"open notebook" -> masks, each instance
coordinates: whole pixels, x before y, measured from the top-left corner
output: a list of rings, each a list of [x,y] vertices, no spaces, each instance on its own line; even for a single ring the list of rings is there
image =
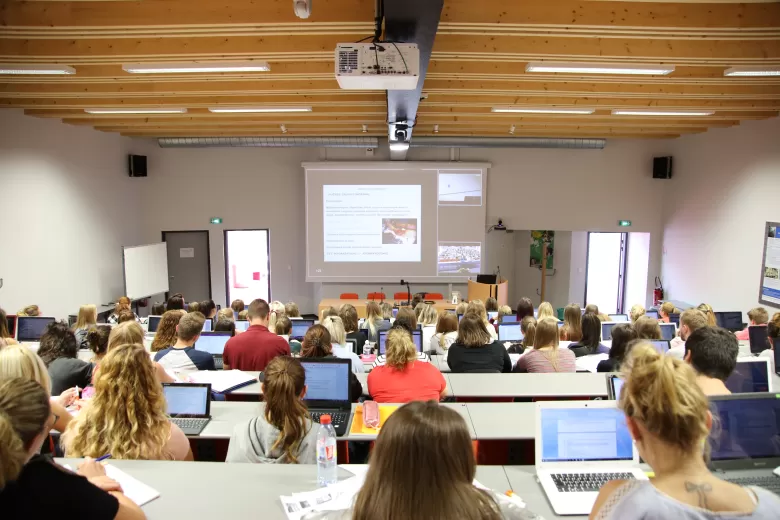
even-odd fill
[[[124,495],[135,503],[140,507],[160,497],[160,493],[156,490],[129,475],[115,466],[110,464],[104,464],[107,476],[117,482],[121,487]],[[71,471],[75,471],[70,465],[64,464],[63,467]]]

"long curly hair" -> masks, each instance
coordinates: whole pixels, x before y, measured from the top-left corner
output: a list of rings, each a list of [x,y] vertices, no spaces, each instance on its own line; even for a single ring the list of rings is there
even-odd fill
[[[95,396],[86,408],[71,421],[62,437],[65,452],[71,457],[98,457],[110,453],[114,459],[171,460],[173,455],[165,449],[171,432],[171,426],[166,414],[166,403],[161,385],[157,379],[151,358],[143,346],[138,344],[125,344],[112,348],[103,359],[94,382]]]
[[[156,352],[170,347],[176,343],[177,339],[176,332],[176,328],[180,320],[186,313],[184,310],[171,310],[163,314],[158,326],[154,339],[151,346],[151,351]]]

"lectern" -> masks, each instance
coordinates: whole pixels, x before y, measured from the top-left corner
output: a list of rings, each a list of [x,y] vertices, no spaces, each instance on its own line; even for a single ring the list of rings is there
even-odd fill
[[[499,283],[481,283],[470,280],[468,282],[468,300],[471,301],[477,299],[484,301],[491,296],[496,299],[499,306],[504,305],[508,305],[508,283],[506,279],[502,279]]]

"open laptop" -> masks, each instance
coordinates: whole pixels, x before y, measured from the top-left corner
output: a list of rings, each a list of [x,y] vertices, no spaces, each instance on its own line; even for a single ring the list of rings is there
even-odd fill
[[[601,327],[602,341],[606,341],[611,340],[611,332],[614,327],[620,324],[615,322],[602,322]]]
[[[211,384],[205,383],[163,383],[163,389],[167,404],[167,412],[172,422],[181,428],[185,435],[199,435],[210,421],[210,398]]]
[[[313,422],[318,423],[322,415],[330,415],[337,436],[343,436],[347,433],[351,416],[351,405],[349,391],[349,380],[351,372],[351,359],[336,358],[332,359],[312,359],[306,358],[301,360],[301,364],[305,370],[307,390],[304,400]]]
[[[757,357],[753,358],[739,358],[734,370],[725,383],[726,387],[733,393],[745,393],[772,392],[772,379],[770,373],[770,359],[762,357]]]
[[[249,321],[247,320],[237,320],[236,319],[235,324],[236,331],[242,331],[240,332],[246,331],[249,327]]]
[[[198,340],[194,345],[194,349],[210,353],[214,359],[215,367],[218,371],[223,369],[223,354],[226,342],[232,337],[230,332],[202,332]]]
[[[765,350],[772,349],[768,339],[768,327],[764,325],[760,325],[756,326],[748,326],[750,350],[754,354],[759,354]]]
[[[290,322],[292,323],[292,330],[290,336],[291,339],[302,341],[306,333],[314,324],[314,320],[301,319]]]
[[[499,341],[503,342],[507,341],[512,342],[518,342],[523,340],[524,336],[521,330],[521,325],[518,323],[502,323],[498,325],[498,337]]]
[[[647,340],[659,353],[663,354],[667,353],[670,349],[670,340]]]
[[[630,321],[628,315],[624,314],[608,314],[609,318],[614,322],[628,322]]]
[[[669,323],[672,323],[679,327],[680,319],[680,314],[678,313],[671,313],[667,316],[669,316]]]
[[[645,312],[645,315],[654,319],[659,319],[659,316],[657,311],[656,311],[649,310]]]
[[[555,513],[559,515],[588,515],[592,509],[601,486],[611,480],[648,479],[639,467],[639,458],[627,426],[623,412],[616,407],[616,401],[553,401],[536,403],[536,432],[535,455],[537,476]]]
[[[510,315],[504,315],[501,319],[501,323],[516,323],[518,322],[517,317],[516,315],[512,314]]]
[[[615,374],[607,374],[608,396],[609,400],[619,400],[620,394],[624,382],[619,375]]]
[[[660,323],[661,335],[661,339],[665,340],[670,341],[676,336],[676,325],[673,323]]]
[[[156,332],[159,326],[160,321],[162,317],[161,315],[149,315],[147,321],[147,334],[152,335],[156,334]]]
[[[487,314],[489,320],[491,319],[495,320],[498,316],[498,312],[496,311],[488,311]]]
[[[212,323],[212,319],[208,318],[206,318],[204,322],[204,326],[203,327],[202,332],[211,332],[213,324]]]
[[[717,476],[739,485],[757,485],[780,495],[780,477],[773,475],[773,469],[780,465],[780,394],[769,393],[737,394],[710,397],[711,408],[714,416],[719,417],[721,433],[717,436],[717,431],[710,436],[711,452],[711,466]]]
[[[380,330],[379,333],[379,355],[384,355],[386,350],[386,339],[389,332],[388,330]],[[412,338],[415,344],[416,348],[418,352],[423,352],[422,337],[422,331],[418,329],[412,332]]]
[[[716,320],[718,326],[724,328],[733,332],[737,332],[743,330],[742,311],[731,311],[729,312],[714,312]]]
[[[40,339],[48,325],[56,321],[55,317],[40,317],[18,316],[16,326],[16,340],[20,343],[33,343],[38,344]]]

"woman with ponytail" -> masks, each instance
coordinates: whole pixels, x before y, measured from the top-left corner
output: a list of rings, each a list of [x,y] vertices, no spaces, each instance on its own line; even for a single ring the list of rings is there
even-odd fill
[[[34,381],[22,379],[4,379],[0,384],[0,509],[3,519],[73,518],[134,520],[146,518],[140,508],[123,494],[118,483],[107,477],[104,467],[100,464],[88,459],[79,466],[77,473],[66,470],[38,454],[47,438],[56,416],[51,411],[47,390]]]
[[[590,519],[652,519],[711,520],[762,520],[777,519],[780,501],[777,495],[758,487],[744,487],[722,480],[711,473],[707,466],[709,452],[708,437],[713,426],[713,420],[708,401],[697,383],[695,370],[685,362],[660,353],[648,343],[643,342],[634,346],[622,367],[623,387],[617,404],[625,413],[627,425],[641,458],[650,465],[655,474],[653,481],[610,481],[602,487],[591,514]]]
[[[281,317],[285,316],[285,306],[282,302],[278,301],[274,301],[269,304],[270,309],[268,330],[275,331],[277,322]]]
[[[235,427],[231,437],[227,455],[226,462],[240,462],[282,464],[316,464],[316,448],[317,430],[310,419],[307,408],[303,401],[306,391],[305,372],[299,361],[287,356],[274,358],[266,367],[264,380],[262,387],[265,404],[263,411],[259,416]]]

